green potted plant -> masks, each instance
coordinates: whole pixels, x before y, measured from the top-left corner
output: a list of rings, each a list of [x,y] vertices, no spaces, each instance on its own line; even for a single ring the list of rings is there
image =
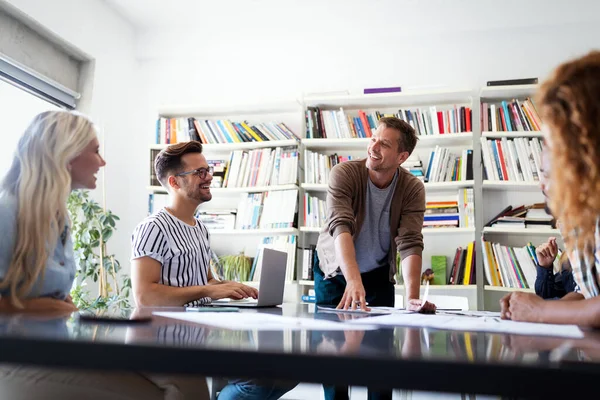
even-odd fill
[[[76,277],[71,293],[75,305],[81,309],[105,309],[115,306],[130,308],[129,298],[131,283],[130,276],[120,274],[121,267],[119,262],[114,255],[108,253],[106,243],[113,233],[119,217],[102,207],[94,200],[90,198],[88,191],[72,191],[68,199],[67,206],[72,225],[71,230],[77,267]],[[90,279],[98,283],[98,297],[93,297],[85,287]]]
[[[241,282],[250,280],[250,275],[252,264],[252,258],[245,256],[244,251],[237,255],[227,255],[219,257],[222,269],[222,275],[223,279],[228,280]]]

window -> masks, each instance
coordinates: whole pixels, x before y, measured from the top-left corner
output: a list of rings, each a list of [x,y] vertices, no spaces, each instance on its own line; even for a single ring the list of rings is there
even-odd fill
[[[0,79],[0,124],[2,145],[0,147],[0,177],[4,177],[11,165],[16,147],[19,139],[35,115],[44,111],[61,109],[55,105]]]

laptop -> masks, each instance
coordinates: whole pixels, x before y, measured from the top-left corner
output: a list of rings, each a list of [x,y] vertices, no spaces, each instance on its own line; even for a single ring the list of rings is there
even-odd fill
[[[287,252],[264,248],[263,251],[261,264],[258,299],[244,299],[240,300],[226,299],[214,300],[211,305],[239,307],[273,307],[282,304],[284,292],[287,261]]]

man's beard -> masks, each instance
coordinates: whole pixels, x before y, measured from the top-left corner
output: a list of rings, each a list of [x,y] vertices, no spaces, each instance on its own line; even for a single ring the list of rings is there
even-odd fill
[[[210,193],[205,193],[203,189],[201,189],[199,184],[199,186],[194,186],[186,188],[186,194],[189,198],[194,200],[198,202],[199,204],[202,203],[210,201],[212,198],[212,194]]]

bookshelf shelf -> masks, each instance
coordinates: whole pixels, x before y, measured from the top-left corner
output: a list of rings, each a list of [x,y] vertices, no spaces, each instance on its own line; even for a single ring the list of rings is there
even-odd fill
[[[318,233],[320,232],[322,228],[318,227],[308,227],[304,226],[299,228],[300,232],[314,233]]]
[[[429,285],[430,292],[431,291],[448,291],[465,290],[474,291],[477,289],[477,285]],[[404,285],[398,285],[398,284],[394,286],[397,289],[404,289]],[[421,287],[422,291],[425,288]]]
[[[326,184],[313,184],[303,183],[299,186],[303,189],[309,191],[316,191],[323,192],[327,191],[328,185]]]
[[[314,286],[314,281],[312,280],[299,280],[298,283],[299,285],[306,286]]]
[[[523,97],[530,96],[537,90],[538,86],[537,84],[532,84],[530,85],[517,85],[495,86],[489,86],[483,87],[480,91],[480,95],[481,99],[505,99],[511,97]]]
[[[520,291],[532,293],[535,293],[535,290],[532,288],[519,288],[503,287],[486,285],[485,284],[484,289],[485,291],[504,292],[509,292]]]
[[[439,182],[425,183],[424,184],[426,190],[446,190],[473,187],[475,181],[471,180],[466,181]],[[300,187],[308,191],[327,191],[328,185],[326,184],[309,184],[303,183]]]
[[[214,195],[221,195],[241,193],[257,193],[270,191],[274,191],[289,190],[298,189],[297,185],[290,184],[288,185],[283,185],[263,186],[251,187],[229,188],[211,188],[211,193]],[[161,186],[149,186],[148,190],[152,192],[156,192],[167,193],[167,191]]]
[[[473,187],[475,181],[471,180],[467,180],[463,181],[459,181],[439,182],[429,182],[424,184],[426,190],[442,190],[451,189],[468,188]]]
[[[542,138],[544,134],[540,131],[486,131],[482,133],[482,137],[489,138],[502,138],[504,137],[508,138],[531,137],[529,138],[535,137]]]
[[[494,190],[511,190],[522,191],[520,190],[529,191],[540,191],[540,186],[539,182],[529,182],[507,181],[498,181],[484,180],[482,185],[483,189]]]
[[[276,141],[246,142],[238,143],[229,143],[207,144],[203,144],[203,151],[219,152],[220,151],[224,152],[229,151],[254,149],[270,147],[277,147],[298,146],[299,142],[295,140],[278,140]],[[149,149],[156,149],[161,150],[170,145],[164,144],[152,144]]]
[[[429,235],[438,235],[442,234],[446,235],[451,234],[475,234],[475,228],[425,228],[421,230],[424,236]]]
[[[268,114],[291,113],[296,113],[302,110],[301,104],[296,101],[283,100],[278,102],[268,103],[254,103],[250,104],[226,105],[219,106],[211,105],[189,104],[173,105],[164,105],[158,108],[158,114],[165,117],[174,118],[174,117],[207,116],[207,118],[228,117],[232,115],[255,115]]]
[[[303,100],[306,106],[311,106],[328,107],[363,108],[409,106],[414,106],[428,104],[443,104],[464,103],[472,101],[473,91],[466,89],[458,89],[454,90],[443,90],[423,91],[417,90],[398,93],[367,94],[351,95],[313,96],[306,96]]]
[[[557,229],[547,229],[515,228],[489,227],[485,227],[483,230],[483,234],[500,234],[523,235],[530,235],[551,236],[560,235],[560,231]]]
[[[358,138],[344,139],[334,138],[314,139],[310,139],[302,139],[301,143],[308,149],[312,150],[317,149],[366,149],[371,138]],[[451,146],[459,144],[470,144],[473,136],[472,132],[467,132],[463,133],[454,133],[430,135],[418,135],[417,147],[433,146],[438,145]]]
[[[297,235],[299,231],[295,228],[275,228],[273,229],[231,229],[213,230],[209,230],[211,235],[248,235],[263,236],[286,235]]]

